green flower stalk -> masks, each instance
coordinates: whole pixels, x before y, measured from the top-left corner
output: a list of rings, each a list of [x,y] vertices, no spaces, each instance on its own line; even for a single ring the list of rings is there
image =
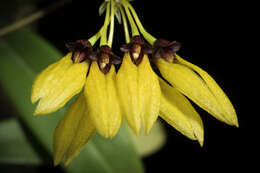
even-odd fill
[[[202,147],[204,139],[204,132],[202,120],[187,98],[191,100],[219,120],[230,125],[239,126],[236,113],[229,99],[211,76],[199,67],[183,59],[177,53],[181,44],[175,41],[171,42],[161,39],[157,39],[146,31],[129,1],[125,0],[112,0],[104,2],[102,6],[106,11],[104,24],[98,32],[88,40],[80,40],[66,44],[70,52],[57,62],[47,67],[36,77],[32,87],[31,99],[32,103],[38,102],[34,115],[48,114],[56,111],[65,105],[75,95],[79,95],[69,108],[54,132],[54,165],[58,165],[65,156],[65,164],[69,164],[72,159],[78,155],[92,135],[97,132],[104,137],[112,139],[117,133],[121,125],[122,120],[126,119],[131,129],[138,135],[143,126],[144,131],[148,135],[156,120],[160,117],[181,133],[192,140],[197,140]],[[118,13],[122,16],[126,43],[120,49],[124,54],[122,59],[112,52],[115,24],[115,17]],[[100,45],[97,51],[93,47],[100,38]],[[128,32],[131,31],[132,38],[131,40]],[[114,67],[121,65],[118,71]],[[108,27],[110,32],[107,38]],[[131,30],[127,28],[130,23]],[[157,74],[158,69],[161,75]]]

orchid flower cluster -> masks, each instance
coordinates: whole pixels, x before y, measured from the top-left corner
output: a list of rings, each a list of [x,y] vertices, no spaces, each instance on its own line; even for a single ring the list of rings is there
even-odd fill
[[[124,118],[137,136],[142,128],[148,135],[156,120],[160,117],[181,133],[192,140],[197,140],[202,147],[204,139],[204,132],[202,120],[187,98],[195,103],[219,120],[230,125],[239,126],[236,113],[229,99],[211,76],[199,67],[183,59],[175,53],[180,49],[180,43],[175,41],[171,42],[163,39],[157,39],[145,30],[134,8],[128,0],[107,0],[100,6],[100,13],[106,12],[104,24],[94,36],[87,40],[78,40],[66,45],[70,52],[58,61],[50,65],[36,77],[32,87],[31,99],[32,103],[38,102],[34,115],[48,114],[56,111],[62,107],[74,96],[78,95],[76,99],[69,107],[54,133],[54,165],[58,165],[65,156],[65,164],[69,163],[74,157],[78,155],[92,135],[97,132],[103,137],[112,139],[117,133]],[[112,52],[112,44],[114,35],[115,17],[121,22],[121,18],[123,22],[126,43],[120,49],[125,56],[119,57]],[[100,38],[100,45],[97,51],[92,48]],[[128,34],[130,25],[132,37]]]

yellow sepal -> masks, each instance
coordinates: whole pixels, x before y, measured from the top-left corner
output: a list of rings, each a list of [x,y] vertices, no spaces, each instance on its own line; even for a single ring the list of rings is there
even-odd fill
[[[47,114],[53,112],[64,106],[66,102],[70,100],[73,96],[80,92],[85,83],[86,75],[88,68],[88,64],[89,63],[85,62],[74,64],[71,59],[71,52],[69,54],[56,63],[51,65],[45,70],[39,74],[36,78],[32,88],[32,94],[31,98],[32,102],[36,102],[39,98],[40,100],[33,115]]]
[[[178,60],[181,64],[184,64],[191,68],[198,73],[205,82],[210,90],[213,94],[222,108],[222,110],[225,114],[225,118],[229,121],[229,123],[238,127],[238,121],[236,113],[234,108],[228,97],[226,95],[213,78],[205,71],[199,67],[181,58],[180,56],[176,55],[176,56]]]
[[[137,66],[133,64],[131,59],[129,53],[126,53],[124,56],[123,61],[119,70],[117,74],[117,85],[121,106],[123,111],[123,115],[124,115],[129,125],[135,133],[137,136],[140,132],[141,124],[141,106],[139,93],[138,76],[138,71]]]
[[[88,110],[86,110],[86,111],[82,118],[78,124],[78,127],[75,135],[66,153],[65,161],[65,165],[68,165],[74,157],[76,157],[84,147],[88,141],[96,131],[96,129],[94,123],[93,123],[89,114]],[[84,97],[84,102],[86,106],[86,104],[85,99]]]
[[[233,123],[229,121],[229,119],[224,111],[222,107],[217,99],[210,89],[206,82],[199,76],[189,67],[187,65],[176,63],[170,63],[162,59],[158,59],[157,61],[157,65],[163,77],[168,81],[177,89],[182,93],[188,97],[193,101],[199,106],[204,109],[211,114],[216,118],[221,121],[231,125],[233,125]]]
[[[142,122],[146,134],[148,134],[157,118],[159,113],[160,102],[161,92],[159,83],[157,75],[156,75],[152,69],[148,58],[146,54],[145,54],[142,61],[138,66],[138,86],[140,97],[140,104],[142,112],[141,111]]]
[[[50,86],[54,86],[55,84],[59,82],[60,78],[62,78],[62,77],[65,72],[72,64],[73,63],[71,59],[71,53],[68,53],[67,55],[62,58],[58,61],[50,65],[40,73],[37,75],[32,86],[31,101],[33,103],[34,103],[41,98],[46,96],[47,95],[48,95],[51,90]]]
[[[204,137],[203,123],[199,115],[188,100],[176,89],[170,86],[162,80],[160,78],[160,84],[162,93],[161,96],[160,113],[160,117],[162,118],[168,123],[184,135],[193,140],[198,140],[201,146],[203,145]]]
[[[129,54],[130,53],[126,53],[123,59],[122,64],[117,74],[117,84],[120,98],[120,102],[122,107],[123,113],[127,120],[129,125],[137,135],[139,135],[141,126],[141,122],[142,122],[146,134],[148,134],[157,118],[159,113],[160,97],[161,93],[158,79],[156,75],[152,69],[147,55],[144,55],[142,62],[137,66],[133,63]]]
[[[119,129],[121,124],[121,112],[118,98],[116,90],[116,83],[115,85],[116,79],[115,81],[116,74],[114,66],[112,64],[110,71],[106,74],[100,71],[97,62],[93,62],[91,66],[89,74],[87,78],[84,92],[89,109],[90,116],[97,130],[102,136],[111,138],[115,136]]]
[[[55,130],[53,139],[54,141],[53,147],[54,151],[54,165],[58,165],[67,151],[77,131],[81,130],[79,127],[80,122],[85,118],[82,117],[87,117],[86,112],[86,106],[85,99],[83,94],[81,94],[76,100],[69,108],[65,114],[63,118]]]

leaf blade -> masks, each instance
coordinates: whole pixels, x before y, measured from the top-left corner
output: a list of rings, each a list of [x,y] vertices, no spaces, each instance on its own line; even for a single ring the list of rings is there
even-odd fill
[[[15,118],[13,118],[0,122],[0,162],[2,163],[23,164],[27,163],[32,164],[41,164],[42,162],[39,158],[35,151],[30,148],[30,144],[26,140],[24,133],[22,131],[20,126],[18,122]],[[11,134],[13,135],[8,135]]]

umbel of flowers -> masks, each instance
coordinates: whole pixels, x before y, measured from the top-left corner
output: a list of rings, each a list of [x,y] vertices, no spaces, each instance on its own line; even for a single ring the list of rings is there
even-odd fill
[[[203,146],[204,134],[203,124],[200,117],[186,97],[188,98],[219,120],[230,125],[238,126],[238,120],[234,109],[229,99],[211,76],[199,67],[183,59],[175,53],[180,49],[180,43],[174,41],[170,42],[162,39],[157,39],[147,32],[142,25],[132,5],[126,0],[111,0],[105,2],[101,5],[100,12],[107,10],[104,24],[94,36],[87,40],[78,40],[65,46],[70,50],[65,56],[45,69],[36,77],[32,87],[31,101],[37,105],[34,115],[48,114],[56,111],[65,105],[73,96],[77,95],[77,99],[70,106],[54,132],[54,164],[58,165],[65,156],[65,164],[69,163],[74,157],[78,155],[92,135],[97,132],[105,138],[113,138],[117,133],[124,118],[134,132],[138,136],[142,127],[147,135],[148,135],[154,123],[159,116],[177,130],[192,140],[196,140]],[[126,43],[119,49],[124,53],[123,57],[116,56],[112,51],[112,45],[114,34],[114,16],[118,17],[119,21],[123,20]],[[100,39],[100,45],[97,50],[93,50],[92,46]],[[130,40],[128,28],[129,24],[132,36]],[[121,67],[116,71],[116,66]]]

